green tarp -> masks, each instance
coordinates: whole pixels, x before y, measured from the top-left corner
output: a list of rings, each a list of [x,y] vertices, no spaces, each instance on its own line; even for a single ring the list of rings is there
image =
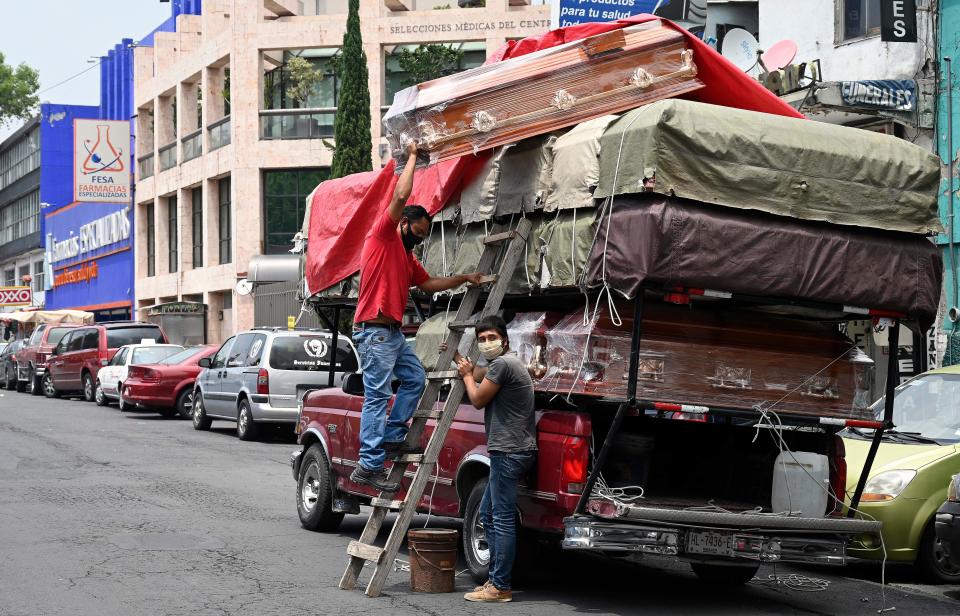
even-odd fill
[[[609,127],[601,140],[599,184],[594,197],[645,192],[654,179],[653,192],[736,208],[756,210],[806,220],[915,233],[940,232],[936,198],[940,179],[940,162],[935,155],[902,139],[860,129],[679,100],[664,100],[630,111]]]

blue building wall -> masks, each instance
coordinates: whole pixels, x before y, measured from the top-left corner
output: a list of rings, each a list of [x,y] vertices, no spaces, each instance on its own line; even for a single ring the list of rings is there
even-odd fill
[[[99,320],[109,320],[125,309],[132,315],[135,293],[132,204],[88,203],[73,203],[73,169],[74,119],[118,120],[130,122],[130,140],[127,159],[132,179],[135,162],[135,124],[133,120],[134,46],[152,46],[155,32],[176,32],[176,17],[182,14],[200,15],[201,0],[174,0],[171,4],[171,16],[136,44],[132,38],[124,38],[100,58],[100,105],[94,106],[43,104],[41,110],[41,202],[46,203],[41,216],[41,236],[47,252],[47,281],[46,306],[50,309],[74,308],[95,311]],[[89,250],[84,250],[69,258],[54,259],[55,243],[80,237],[85,225],[104,219],[116,222],[116,215],[122,212],[125,217],[128,231],[123,239]]]

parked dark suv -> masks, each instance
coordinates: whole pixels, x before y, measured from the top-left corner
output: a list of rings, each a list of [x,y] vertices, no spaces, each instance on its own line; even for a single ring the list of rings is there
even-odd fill
[[[43,393],[48,397],[57,397],[64,392],[81,391],[85,400],[94,402],[96,380],[100,367],[106,365],[120,347],[148,340],[160,343],[167,343],[166,337],[158,325],[144,322],[112,322],[94,325],[78,327],[62,338],[47,360],[47,369],[42,382]]]

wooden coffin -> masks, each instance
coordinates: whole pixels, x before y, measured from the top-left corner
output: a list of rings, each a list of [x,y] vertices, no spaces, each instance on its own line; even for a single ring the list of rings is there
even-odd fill
[[[661,99],[678,96],[701,88],[692,51],[687,46],[683,35],[656,20],[647,23],[598,35],[413,86],[398,93],[384,119],[386,134],[396,159],[402,163],[404,144],[411,138],[416,140],[425,162],[435,162],[514,142],[607,114],[620,112]]]
[[[638,375],[638,397],[642,400],[748,410],[763,406],[779,414],[861,419],[871,417],[868,407],[874,363],[835,329],[819,323],[774,318],[759,314],[731,313],[662,304],[645,305]],[[616,327],[606,315],[585,326],[581,309],[558,320],[542,316],[539,330],[527,327],[510,334],[511,347],[524,359],[539,391],[625,398],[626,394],[632,321],[628,316]],[[620,306],[620,315],[632,314],[629,307]],[[528,313],[520,313],[516,319],[528,319]]]

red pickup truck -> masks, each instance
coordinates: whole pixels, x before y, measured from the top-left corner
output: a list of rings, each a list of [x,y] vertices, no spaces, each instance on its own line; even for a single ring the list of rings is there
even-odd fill
[[[594,495],[583,512],[574,514],[593,460],[614,415],[611,409],[595,406],[585,410],[545,410],[537,412],[539,462],[521,491],[518,507],[521,527],[566,548],[621,554],[678,556],[690,562],[697,575],[711,582],[744,583],[750,580],[762,562],[796,562],[840,565],[846,562],[846,544],[856,532],[877,531],[861,520],[844,519],[832,503],[826,511],[808,512],[804,517],[784,518],[770,514],[774,468],[779,450],[773,439],[762,433],[758,439],[752,422],[688,420],[688,415],[637,411],[624,419],[602,472],[605,487],[643,485],[646,493],[622,516],[615,515],[616,503]],[[343,389],[312,390],[303,397],[297,427],[299,448],[290,455],[301,525],[310,530],[333,532],[347,513],[356,513],[376,492],[351,482],[348,477],[357,463],[361,404],[359,375],[349,375]],[[477,511],[489,470],[482,411],[461,404],[440,456],[436,479],[429,483],[417,510],[464,520],[462,538],[467,564],[478,581],[485,577],[488,553]],[[846,477],[842,440],[827,430],[790,430],[782,433],[792,450],[812,452],[829,460],[829,488],[842,495]],[[544,410],[563,401],[540,398],[539,403]],[[631,492],[606,492],[629,499]],[[428,426],[422,443],[426,443],[433,426]]]

